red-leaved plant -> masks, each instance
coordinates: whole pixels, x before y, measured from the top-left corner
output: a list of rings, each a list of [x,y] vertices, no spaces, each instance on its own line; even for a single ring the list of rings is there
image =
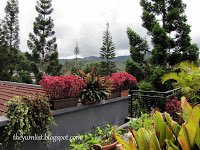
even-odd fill
[[[181,101],[180,101],[175,98],[167,100],[165,104],[165,108],[166,112],[167,112],[172,116],[176,115],[177,111],[179,114],[181,111]]]
[[[113,87],[116,91],[129,89],[133,87],[137,84],[137,79],[133,76],[130,74],[126,72],[119,72],[111,74],[110,79],[112,81],[113,85]]]
[[[77,76],[72,75],[64,76],[51,76],[43,75],[42,79],[40,82],[40,84],[46,92],[48,97],[52,100],[62,99],[67,98],[74,98],[79,97],[79,95],[81,91],[86,85],[82,78]]]

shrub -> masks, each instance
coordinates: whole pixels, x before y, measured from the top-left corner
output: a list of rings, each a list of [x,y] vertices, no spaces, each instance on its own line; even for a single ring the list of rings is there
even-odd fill
[[[133,87],[137,84],[137,79],[135,77],[130,74],[126,72],[119,72],[111,74],[110,78],[111,82],[112,80],[113,86],[116,90],[129,89]]]
[[[174,98],[174,99],[167,100],[165,104],[165,108],[166,112],[167,112],[172,116],[173,116],[177,113],[175,112],[181,112],[181,101],[178,100]]]
[[[139,81],[143,80],[145,76],[145,71],[144,70],[140,65],[133,61],[127,60],[126,63],[126,67],[125,71],[134,76],[135,76],[138,80]]]
[[[97,75],[100,75],[101,73],[101,66],[100,62],[89,62],[91,63],[87,63],[83,69],[83,72],[86,74],[90,73],[92,70],[93,67],[94,69],[95,70]]]
[[[176,88],[180,88],[182,93],[190,100],[192,100],[192,102],[196,103],[200,102],[200,97],[198,94],[199,91],[200,93],[200,81],[199,83],[200,77],[200,68],[194,64],[189,62],[181,62],[180,64],[173,68],[172,72],[165,74],[162,78],[162,82],[164,83],[169,80],[174,82],[173,86]]]
[[[164,70],[160,67],[155,67],[151,72],[150,77],[150,81],[153,86],[155,90],[160,91],[166,91],[166,90],[165,86],[161,83],[161,77],[164,75],[165,71],[166,70]]]
[[[51,135],[50,128],[53,124],[54,123],[52,115],[50,111],[50,106],[47,98],[39,95],[35,95],[37,96],[32,96],[20,97],[18,96],[12,99],[7,102],[8,109],[7,116],[9,119],[9,121],[5,128],[4,132],[5,148],[8,144],[8,142],[12,141],[14,135],[21,136],[25,136],[37,134],[38,135],[46,136],[50,136]],[[16,147],[12,149],[19,149],[21,141],[15,141],[14,140],[15,144],[11,146],[15,146]]]
[[[149,91],[153,90],[153,87],[151,83],[145,81],[141,81],[138,85],[139,89],[142,90]]]
[[[86,86],[84,80],[80,77],[72,75],[64,76],[49,76],[43,75],[42,79],[40,82],[40,84],[46,92],[48,97],[52,100],[62,99],[66,98],[70,98],[79,97],[79,95],[82,89]]]

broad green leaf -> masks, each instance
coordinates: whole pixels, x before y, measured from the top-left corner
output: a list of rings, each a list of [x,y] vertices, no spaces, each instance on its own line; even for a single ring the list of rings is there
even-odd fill
[[[116,130],[115,128],[114,132],[114,136],[117,141],[121,144],[122,144],[125,149],[126,150],[132,150],[130,147],[129,143],[123,139],[118,135],[117,136]]]
[[[192,111],[191,115],[189,117],[188,122],[186,122],[185,126],[187,130],[189,137],[190,142],[192,146],[194,145],[196,136],[197,136],[197,132],[199,127],[200,117],[200,107],[196,106],[195,106]]]
[[[168,124],[172,130],[175,136],[178,137],[179,131],[180,131],[180,127],[178,123],[172,120],[171,116],[167,113],[165,111],[165,117]]]
[[[136,146],[136,142],[132,134],[133,133],[129,133],[128,137],[129,135],[128,139],[129,137],[129,145],[131,150],[137,150]]]
[[[179,143],[181,146],[183,150],[191,150],[191,146],[187,131],[186,127],[184,126],[186,125],[183,125],[179,133],[178,139]]]
[[[159,142],[155,134],[152,134],[150,138],[150,150],[161,150]]]
[[[198,126],[197,132],[195,140],[195,142],[200,150],[200,127]]]
[[[178,150],[180,149],[169,140],[166,140],[167,148],[167,150]]]
[[[156,111],[154,120],[154,124],[157,137],[158,137],[159,142],[161,146],[162,149],[165,144],[166,132],[166,124],[163,118],[161,113],[157,111]]]
[[[150,131],[149,132],[143,128],[141,128],[137,131],[133,131],[134,136],[136,140],[139,150],[149,150],[150,146],[150,136],[151,134],[149,133]]]
[[[190,115],[192,111],[192,107],[190,105],[187,101],[185,97],[182,97],[181,100],[181,106],[183,113],[183,118],[187,123],[187,119],[188,120]]]

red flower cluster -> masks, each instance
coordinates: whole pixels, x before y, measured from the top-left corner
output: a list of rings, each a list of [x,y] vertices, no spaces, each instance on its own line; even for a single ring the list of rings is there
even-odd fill
[[[171,115],[173,115],[177,112],[181,112],[181,101],[178,100],[174,98],[174,99],[167,100],[165,104],[165,110]]]
[[[126,89],[130,89],[132,87],[137,84],[137,79],[133,76],[132,75],[127,73],[128,72],[116,72],[118,73],[114,73],[110,76],[110,80],[111,80],[113,84],[113,88],[116,90]]]
[[[79,95],[81,91],[86,85],[82,78],[77,76],[72,75],[66,76],[49,76],[43,75],[42,79],[40,82],[40,84],[46,92],[48,97],[53,100],[61,99],[66,98],[70,98],[79,97]]]

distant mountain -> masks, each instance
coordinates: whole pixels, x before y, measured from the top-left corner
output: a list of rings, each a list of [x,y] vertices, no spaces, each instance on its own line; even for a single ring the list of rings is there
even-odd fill
[[[78,58],[78,59],[82,61],[90,62],[95,61],[101,61],[101,58],[100,58],[96,56],[88,56],[90,57]],[[113,61],[118,62],[125,62],[126,60],[132,58],[129,56],[117,56],[117,57],[113,59]],[[60,63],[64,64],[66,60],[67,61],[74,61],[74,59],[59,59]]]

